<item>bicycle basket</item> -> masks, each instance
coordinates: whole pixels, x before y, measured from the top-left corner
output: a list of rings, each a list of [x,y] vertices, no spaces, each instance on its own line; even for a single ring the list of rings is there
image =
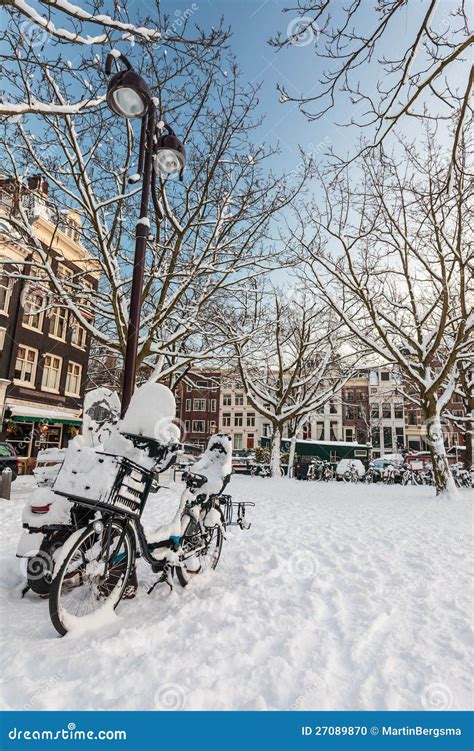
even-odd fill
[[[82,449],[75,453],[69,460],[64,462],[54,485],[54,492],[86,507],[111,511],[136,518],[141,515],[153,481],[153,472],[146,469],[126,458]]]

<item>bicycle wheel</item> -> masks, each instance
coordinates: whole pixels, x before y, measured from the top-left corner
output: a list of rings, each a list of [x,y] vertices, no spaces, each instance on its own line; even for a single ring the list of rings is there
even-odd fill
[[[81,623],[85,624],[107,608],[115,609],[124,592],[135,559],[135,542],[133,532],[128,523],[120,520],[105,521],[102,529],[95,523],[88,526],[85,530],[74,533],[77,537],[66,554],[52,581],[49,602],[50,617],[54,626],[60,635],[64,635],[75,626]],[[64,548],[68,548],[67,541]]]
[[[214,570],[219,562],[223,541],[223,536],[222,529],[218,526],[207,528],[202,532],[199,524],[194,520],[189,523],[183,539],[179,553],[180,561],[181,565],[176,568],[177,577],[180,583],[183,587],[187,585],[193,576],[208,570]]]

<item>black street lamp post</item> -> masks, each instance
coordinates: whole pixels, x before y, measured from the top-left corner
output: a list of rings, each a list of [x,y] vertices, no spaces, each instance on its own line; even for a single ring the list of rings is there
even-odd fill
[[[120,70],[110,78],[107,93],[107,104],[115,114],[128,119],[142,119],[139,150],[138,174],[142,179],[142,185],[140,207],[140,216],[136,225],[134,263],[132,280],[130,309],[124,365],[121,408],[122,418],[126,411],[135,387],[143,285],[146,256],[146,249],[149,232],[148,207],[151,187],[156,171],[165,174],[182,173],[185,165],[185,152],[184,147],[169,126],[165,126],[169,132],[165,135],[157,133],[156,109],[149,87],[139,74],[134,71],[125,56],[108,53],[105,69],[107,75],[111,74],[113,60],[120,59],[125,66],[125,70]]]

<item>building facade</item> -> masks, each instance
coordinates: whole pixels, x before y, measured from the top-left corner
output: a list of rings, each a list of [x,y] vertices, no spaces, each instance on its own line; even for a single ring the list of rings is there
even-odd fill
[[[251,451],[258,447],[262,436],[269,437],[271,433],[271,424],[256,411],[247,398],[240,380],[234,372],[229,371],[223,373],[222,378],[220,404],[220,430],[229,434],[232,438],[234,451]]]
[[[179,383],[176,393],[177,409],[181,427],[182,441],[203,448],[207,445],[210,436],[219,431],[221,373],[217,371],[190,372],[183,381]]]
[[[85,289],[84,298],[77,294],[77,303],[84,317],[94,319],[88,292],[96,288],[98,280],[97,264],[80,244],[81,226],[80,217],[73,211],[62,214],[61,224],[54,222],[46,181],[38,174],[29,178],[27,186],[19,186],[15,180],[6,176],[0,178],[0,332],[0,377],[2,385],[3,399],[0,405],[3,435],[15,448],[25,471],[32,468],[39,449],[64,446],[79,429],[90,343],[87,331],[73,316],[52,288],[42,260],[34,247],[30,247],[13,235],[10,227],[1,217],[15,212],[19,201],[27,205],[35,233],[55,274],[64,284]]]

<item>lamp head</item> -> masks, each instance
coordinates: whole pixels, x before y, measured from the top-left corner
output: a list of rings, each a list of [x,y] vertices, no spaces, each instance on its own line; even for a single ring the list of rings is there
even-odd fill
[[[117,115],[128,119],[143,118],[148,110],[151,103],[151,94],[148,86],[141,76],[133,70],[124,70],[117,73],[110,78],[108,85],[106,100],[108,105]]]
[[[172,131],[159,137],[155,149],[155,154],[156,164],[159,172],[163,174],[174,174],[182,172],[186,163],[185,147]]]

